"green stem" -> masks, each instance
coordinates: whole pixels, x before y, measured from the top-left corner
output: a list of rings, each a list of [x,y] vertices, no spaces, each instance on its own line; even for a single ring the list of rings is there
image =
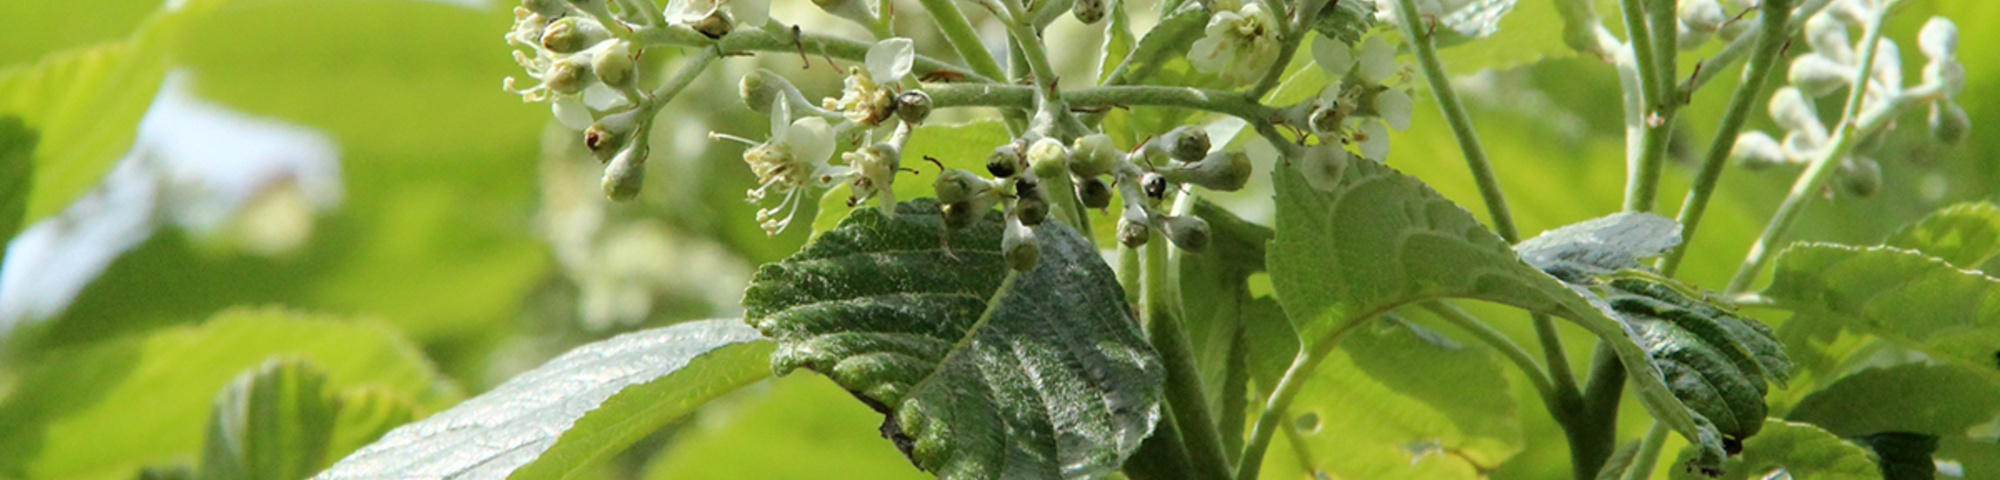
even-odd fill
[[[1787,0],[1768,0],[1762,5],[1761,22],[1756,28],[1760,31],[1757,47],[1744,71],[1744,80],[1733,93],[1730,102],[1677,218],[1682,227],[1682,241],[1661,259],[1658,266],[1662,275],[1672,277],[1676,272],[1698,228],[1739,134],[1773,75],[1779,67],[1780,54],[1786,42],[1791,2]]]
[[[1420,305],[1437,315],[1442,319],[1466,331],[1476,339],[1494,348],[1505,358],[1516,365],[1529,380],[1552,414],[1562,415],[1562,409],[1557,400],[1556,393],[1546,372],[1536,363],[1532,355],[1505,335],[1484,322],[1457,307],[1443,301],[1428,301]]]
[[[1322,355],[1315,355],[1302,350],[1274,388],[1263,410],[1251,429],[1251,433],[1238,467],[1236,479],[1258,479],[1263,457],[1267,450],[1272,436],[1279,428],[1288,428],[1283,425],[1288,410],[1300,387],[1322,359]]]
[[[1520,240],[1502,192],[1475,131],[1469,115],[1460,101],[1438,57],[1433,39],[1428,28],[1419,25],[1420,18],[1413,0],[1398,0],[1399,18],[1404,37],[1411,39],[1428,85],[1432,88],[1441,110],[1451,127],[1487,207],[1495,230],[1511,244]]]
[[[1275,111],[1240,93],[1227,91],[1165,86],[1108,86],[1079,89],[1063,92],[1063,98],[1071,107],[1088,109],[1139,106],[1163,106],[1189,108],[1226,114],[1242,118],[1254,124],[1269,123]],[[934,109],[977,106],[995,106],[1033,108],[1035,101],[1033,87],[997,84],[953,84],[928,86],[923,90],[931,96]]]
[[[952,0],[918,0],[931,15],[947,41],[972,70],[986,77],[996,79],[1005,78],[1005,73],[988,51],[967,19]]]
[[[1733,40],[1714,56],[1704,61],[1700,69],[1681,90],[1691,93],[1699,89],[1713,79],[1729,69],[1736,61],[1741,60],[1743,56],[1752,52],[1751,48],[1763,37],[1763,27],[1760,23]],[[1806,19],[1818,13],[1831,4],[1832,0],[1805,0],[1804,4],[1800,5],[1795,14],[1789,16],[1794,19]],[[1796,21],[1789,24],[1781,37],[1788,39],[1797,34],[1803,29],[1805,21]]]
[[[864,61],[871,44],[835,36],[802,32],[795,38],[790,31],[774,28],[762,30],[750,29],[737,30],[718,40],[712,40],[688,27],[676,25],[661,25],[637,29],[630,37],[637,43],[647,46],[716,47],[721,55],[728,56],[753,52],[768,52],[797,54],[802,50],[809,55],[820,55],[858,62]],[[914,74],[922,76],[943,72],[959,75],[972,82],[994,82],[998,77],[992,77],[923,55],[917,55],[914,61]]]
[[[1659,182],[1679,100],[1674,83],[1677,30],[1673,1],[1651,0],[1625,0],[1625,17],[1636,67],[1641,82],[1642,98],[1639,118],[1643,129],[1639,152],[1629,161],[1624,210],[1646,212],[1654,208]]]
[[[1600,342],[1593,355],[1591,375],[1583,393],[1582,407],[1565,427],[1565,433],[1571,448],[1571,459],[1574,477],[1580,480],[1592,480],[1616,449],[1617,416],[1626,377],[1626,370],[1614,351],[1604,342]]]
[[[1651,476],[1664,443],[1671,429],[1656,421],[1650,428],[1638,447],[1632,462],[1621,478],[1625,480],[1645,480]]]
[[[1579,52],[1593,55],[1601,59],[1610,58],[1611,52],[1620,46],[1600,22],[1592,0],[1555,0],[1558,13],[1564,23],[1563,37],[1566,44]]]
[[[1328,0],[1301,0],[1298,4],[1299,11],[1288,21],[1278,23],[1279,35],[1282,44],[1279,49],[1279,55],[1261,78],[1245,93],[1254,98],[1259,98],[1276,86],[1305,38],[1312,32],[1311,26],[1319,11],[1327,4]]]
[[[1229,462],[1210,412],[1191,344],[1179,319],[1172,314],[1175,307],[1169,303],[1179,300],[1170,281],[1166,251],[1168,242],[1164,237],[1157,236],[1143,247],[1141,303],[1153,346],[1159,352],[1167,370],[1166,389],[1166,403],[1180,427],[1183,441],[1195,466],[1198,478],[1229,479]]]
[[[1881,125],[1856,125],[1858,115],[1869,84],[1885,17],[1898,0],[1887,0],[1866,22],[1859,55],[1862,60],[1851,82],[1850,92],[1834,137],[1799,177],[1727,286],[1724,293],[1738,293],[1745,290],[1769,260],[1772,249],[1788,235],[1804,208],[1821,190],[1836,170],[1833,164],[1847,152],[1863,132],[1872,131]],[[1883,115],[1875,123],[1883,123],[1894,115]]]

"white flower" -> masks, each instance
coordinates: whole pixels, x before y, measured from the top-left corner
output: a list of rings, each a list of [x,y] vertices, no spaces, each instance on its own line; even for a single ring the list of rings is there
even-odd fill
[[[762,143],[724,134],[712,133],[711,138],[735,141],[753,146],[744,152],[744,159],[758,179],[759,187],[747,192],[748,201],[758,202],[771,195],[784,195],[778,204],[758,211],[760,226],[770,235],[775,235],[783,230],[793,218],[808,186],[828,187],[847,176],[849,169],[827,164],[835,148],[832,130],[824,118],[813,116],[791,120],[789,106],[783,97],[773,99],[770,138]]]
[[[1312,53],[1316,63],[1336,80],[1323,91],[1318,100],[1320,106],[1312,119],[1312,127],[1324,140],[1357,143],[1363,157],[1379,161],[1385,159],[1389,150],[1387,130],[1405,130],[1411,125],[1413,103],[1405,87],[1382,85],[1396,75],[1395,49],[1380,37],[1371,37],[1363,43],[1358,58],[1349,46],[1334,39],[1322,37],[1313,42]]]
[[[1205,37],[1192,44],[1187,57],[1199,72],[1214,73],[1229,81],[1244,82],[1256,80],[1274,63],[1278,55],[1279,42],[1276,19],[1259,2],[1249,2],[1234,10],[1221,9],[1212,17],[1205,29]]]
[[[727,12],[736,23],[743,26],[760,27],[767,23],[769,19],[768,0],[671,0],[664,11],[669,22],[685,25],[691,25],[711,15],[718,10]]]
[[[869,126],[877,125],[889,118],[894,106],[894,92],[878,84],[868,70],[857,67],[850,67],[849,74],[845,79],[841,97],[825,97],[822,101],[822,108],[841,112],[844,117],[850,121]]]
[[[899,82],[912,71],[915,56],[912,39],[897,37],[893,37],[881,41],[870,48],[865,57],[865,64],[870,75],[877,81],[888,83]]]

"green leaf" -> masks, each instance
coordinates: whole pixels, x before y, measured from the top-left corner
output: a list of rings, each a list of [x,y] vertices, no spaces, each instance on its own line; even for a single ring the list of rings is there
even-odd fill
[[[391,390],[366,386],[341,391],[335,398],[339,406],[326,458],[330,460],[342,458],[365,445],[372,443],[394,428],[410,422],[415,419],[417,408],[407,397]]]
[[[937,166],[922,159],[935,158],[947,168],[963,170],[985,175],[985,164],[993,148],[1012,141],[1003,122],[995,120],[984,120],[959,124],[928,124],[918,127],[903,150],[902,166],[915,169],[920,173],[900,175],[894,183],[894,191],[898,199],[911,199],[935,196],[933,185],[937,177]],[[834,228],[858,208],[848,204],[851,194],[850,187],[844,183],[826,191],[820,200],[818,212],[812,223],[812,229],[817,234]]]
[[[1238,386],[1225,386],[1232,358],[1241,355],[1238,337],[1243,334],[1243,323],[1252,301],[1247,280],[1252,274],[1263,271],[1264,248],[1273,234],[1269,228],[1245,221],[1219,206],[1204,200],[1197,200],[1192,213],[1210,224],[1211,240],[1209,247],[1200,252],[1188,252],[1175,249],[1168,254],[1178,256],[1179,268],[1175,283],[1180,296],[1179,315],[1187,331],[1210,407],[1220,408],[1226,404],[1222,395]],[[1241,417],[1242,412],[1217,412],[1215,418]]]
[[[33,388],[18,388],[0,404],[0,476],[35,478],[86,478],[129,477],[141,467],[197,456],[215,395],[237,375],[277,355],[309,361],[325,370],[330,388],[341,389],[364,384],[403,393],[429,407],[454,400],[456,393],[442,382],[418,349],[381,324],[302,315],[275,309],[236,309],[217,314],[201,325],[164,329],[145,336],[129,337],[80,348],[52,351],[23,365],[19,384]]]
[[[1312,25],[1313,30],[1323,36],[1340,41],[1350,46],[1358,44],[1364,35],[1375,26],[1375,2],[1355,1],[1351,2],[1335,2],[1322,9]]]
[[[1106,17],[1107,24],[1104,42],[1102,46],[1103,53],[1100,55],[1096,80],[1101,84],[1110,78],[1110,74],[1119,66],[1136,47],[1137,41],[1132,32],[1131,21],[1127,6],[1127,0],[1110,0],[1109,13]]]
[[[1777,260],[1773,283],[1763,294],[1798,312],[1792,322],[1832,322],[1873,334],[1928,354],[1934,359],[1950,362],[1993,381],[2000,382],[2000,366],[1996,366],[2000,345],[2000,281],[1975,272],[1958,269],[1942,260],[1891,247],[1855,247],[1825,244],[1798,244],[1786,249]]]
[[[403,426],[343,459],[314,479],[403,477],[452,478],[569,478],[718,396],[764,378],[769,372],[762,366],[772,346],[755,331],[734,320],[722,319],[691,322],[623,335],[574,349],[481,395],[421,421]]]
[[[1788,420],[1812,424],[1842,437],[1855,437],[1886,432],[1908,432],[1942,436],[1964,435],[1969,428],[1990,421],[2000,410],[2000,386],[1964,369],[1945,365],[1914,363],[1864,370],[1838,380],[1803,399],[1785,416]]]
[[[237,377],[218,397],[211,417],[200,468],[200,478],[220,480],[289,480],[307,477],[325,467],[327,448],[332,436],[338,406],[326,389],[328,380],[325,373],[306,363],[295,360],[273,360]]]
[[[1522,428],[1513,397],[1503,394],[1471,395],[1467,392],[1505,392],[1509,388],[1491,351],[1458,343],[1437,333],[1398,319],[1385,318],[1366,323],[1342,340],[1340,346],[1315,373],[1291,408],[1293,424],[1314,454],[1315,469],[1334,478],[1374,478],[1475,479],[1504,462],[1523,449]]]
[[[51,55],[34,64],[0,70],[0,115],[17,116],[41,134],[42,140],[35,148],[32,186],[22,224],[29,224],[56,213],[93,186],[130,147],[140,119],[165,76],[167,62],[158,37],[171,15],[157,15],[132,39]]]
[[[1730,459],[1721,478],[1727,480],[1767,479],[1769,473],[1782,469],[1789,473],[1790,478],[1820,480],[1872,480],[1883,478],[1867,450],[1811,425],[1773,420],[1766,421],[1762,434],[1745,441],[1741,455]],[[1711,478],[1675,467],[1670,478],[1687,480]],[[1691,458],[1691,452],[1683,451],[1680,458],[1683,464]]]
[[[1766,379],[1782,383],[1789,378],[1791,365],[1774,333],[1755,320],[1747,320],[1684,296],[1664,284],[1634,279],[1613,280],[1607,300],[1634,330],[1677,398],[1730,439],[1739,440],[1755,435],[1766,419]]]
[[[643,478],[658,480],[699,479],[808,479],[831,480],[922,479],[930,477],[912,465],[893,445],[883,442],[877,429],[884,417],[853,399],[851,395],[828,379],[815,375],[795,375],[770,380],[768,390],[752,388],[725,400],[730,407],[707,410],[673,437],[671,444],[651,461]],[[798,461],[770,461],[774,458]]]
[[[1082,237],[1055,221],[1035,228],[1041,263],[1027,273],[1010,273],[999,251],[1002,215],[993,211],[969,227],[951,233],[949,253],[940,246],[943,223],[935,200],[906,201],[892,218],[873,208],[860,209],[788,260],[762,266],[745,295],[746,319],[780,343],[772,367],[781,374],[803,367],[825,374],[889,417],[882,430],[922,468],[944,478],[1093,478],[1116,470],[1151,431],[1158,414],[1164,368],[1143,335],[1110,269]]]
[[[13,238],[23,225],[34,168],[32,154],[37,143],[37,134],[28,128],[16,117],[0,116],[0,241]],[[4,253],[6,247],[0,247],[0,253]]]
[[[1943,260],[1960,268],[1976,268],[2000,252],[2000,207],[1988,202],[1979,202],[1954,205],[1937,211],[1917,222],[1906,226],[1890,236],[1885,242],[1885,246],[1914,250]]]
[[[1589,277],[1607,275],[1624,269],[1638,267],[1640,259],[1656,256],[1680,243],[1680,225],[1673,220],[1647,212],[1623,212],[1554,229],[1520,243],[1513,248],[1526,263],[1571,283],[1588,283]]]
[[[1567,58],[1575,53],[1562,39],[1562,21],[1554,1],[1482,0],[1463,0],[1455,7],[1446,2],[1446,13],[1438,16],[1436,31],[1439,37],[1440,57],[1445,66],[1455,73],[1468,74],[1483,70],[1502,70],[1532,64],[1546,59]],[[1609,2],[1595,0],[1602,7]]]
[[[1596,476],[1596,480],[1623,480],[1636,459],[1636,455],[1641,442],[1637,441],[1632,441],[1624,444],[1614,452],[1607,460]]]
[[[1885,480],[1933,480],[1937,473],[1937,467],[1933,455],[1938,449],[1940,439],[1936,436],[1923,434],[1902,432],[1890,432],[1871,435],[1855,439],[1875,453],[1878,465]]]
[[[1649,356],[1635,342],[1635,332],[1615,318],[1608,305],[1586,290],[1565,283],[1523,262],[1506,242],[1477,222],[1472,215],[1415,179],[1373,161],[1352,161],[1330,191],[1317,190],[1294,168],[1275,169],[1277,224],[1267,263],[1280,301],[1310,352],[1319,352],[1359,322],[1410,303],[1445,298],[1470,298],[1505,304],[1569,319],[1602,339],[1623,362],[1643,404],[1652,415],[1705,449],[1707,462],[1714,463],[1723,455],[1721,441],[1713,426],[1702,423],[1673,394]]]

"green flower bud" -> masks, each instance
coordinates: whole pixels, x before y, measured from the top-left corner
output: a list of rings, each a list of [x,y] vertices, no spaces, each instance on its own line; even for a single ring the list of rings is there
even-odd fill
[[[1195,162],[1204,159],[1212,146],[1210,138],[1205,129],[1192,126],[1181,126],[1168,133],[1165,137],[1171,148],[1170,153],[1173,158],[1186,162]]]
[[[799,102],[805,105],[805,99],[787,79],[776,73],[761,68],[756,71],[743,77],[739,85],[739,94],[750,109],[759,113],[769,115],[775,100],[781,95]]]
[[[539,43],[546,49],[552,52],[565,54],[578,52],[590,44],[592,39],[584,31],[583,21],[575,17],[565,17],[550,23],[544,30]]]
[[[1970,120],[1965,110],[1949,99],[1942,99],[1931,104],[1928,123],[1932,137],[1947,145],[1959,145],[1967,136],[1970,129]]]
[[[1790,163],[1778,141],[1761,131],[1749,131],[1741,134],[1735,141],[1731,154],[1738,164],[1747,169],[1755,171],[1767,169],[1774,166]]]
[[[1106,12],[1105,7],[1104,0],[1075,0],[1072,10],[1073,15],[1081,22],[1085,24],[1094,24],[1103,18]]]
[[[543,73],[543,83],[550,91],[561,94],[579,94],[588,84],[592,77],[588,58],[581,55],[575,55],[555,60]]]
[[[931,110],[932,103],[929,95],[919,90],[910,90],[898,94],[896,98],[896,105],[894,110],[899,119],[912,124],[920,124],[926,119]]]
[[[1049,201],[1043,189],[1039,187],[1039,183],[1029,178],[1022,178],[1015,181],[1015,193],[1014,214],[1022,224],[1029,226],[1036,226],[1042,224],[1049,212]]]
[[[693,25],[694,30],[713,40],[718,40],[733,30],[734,24],[724,11],[716,10]]]
[[[990,188],[987,181],[968,171],[957,169],[947,169],[940,172],[933,185],[935,195],[940,202],[948,204],[964,202],[981,195]]]
[[[1198,162],[1175,168],[1167,168],[1160,170],[1159,174],[1171,183],[1191,183],[1211,190],[1222,191],[1233,191],[1241,189],[1247,182],[1252,172],[1252,164],[1247,155],[1240,152],[1215,152]]]
[[[604,171],[602,187],[607,197],[614,201],[629,201],[638,195],[643,185],[645,166],[648,154],[646,147],[624,149],[611,161]]]
[[[1069,166],[1070,172],[1079,177],[1093,177],[1110,173],[1120,159],[1121,153],[1107,135],[1099,133],[1077,138],[1072,146],[1071,162]]]
[[[996,178],[1008,178],[1014,176],[1019,170],[1021,159],[1018,149],[1014,144],[1008,143],[995,148],[986,162],[986,170]]]
[[[592,58],[592,69],[601,81],[608,85],[621,88],[631,86],[636,76],[634,70],[634,55],[627,41],[621,40],[612,40],[597,51]]]
[[[1142,211],[1134,210],[1126,210],[1117,223],[1117,236],[1120,243],[1131,248],[1135,248],[1145,245],[1151,233],[1146,225],[1146,216]]]
[[[1192,215],[1167,217],[1164,223],[1164,232],[1167,237],[1175,246],[1190,252],[1201,252],[1210,241],[1210,230],[1206,221]]]
[[[584,144],[599,161],[608,161],[623,149],[639,126],[640,112],[637,108],[606,115],[594,122],[584,133]]]
[[[1112,199],[1112,193],[1107,184],[1098,177],[1089,177],[1077,182],[1075,188],[1077,194],[1084,206],[1088,208],[1099,209],[1107,208]]]
[[[1009,267],[1017,271],[1025,272],[1033,269],[1038,262],[1039,250],[1032,229],[1018,222],[1009,221],[1006,226],[1002,241],[1002,253]]]
[[[1046,137],[1037,140],[1028,148],[1027,157],[1030,167],[1036,175],[1052,177],[1065,174],[1065,170],[1072,168],[1070,151],[1058,140]]]
[[[1860,157],[1849,157],[1843,161],[1840,167],[1839,176],[1840,185],[1845,192],[1858,197],[1868,197],[1879,191],[1882,185],[1882,173],[1880,164],[1871,159]]]
[[[941,209],[944,224],[950,229],[960,229],[970,225],[991,207],[981,208],[972,201],[945,203]]]
[[[1852,68],[1834,61],[1822,55],[1808,54],[1796,58],[1791,65],[1788,74],[1790,82],[1808,95],[1814,97],[1824,96],[1846,87],[1850,79]]]

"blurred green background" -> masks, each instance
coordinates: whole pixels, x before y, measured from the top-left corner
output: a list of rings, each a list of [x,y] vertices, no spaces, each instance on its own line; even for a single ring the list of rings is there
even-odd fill
[[[758,66],[784,71],[813,99],[839,89],[831,68],[800,69],[795,55],[732,59],[707,72],[658,121],[646,192],[632,204],[609,204],[596,187],[599,168],[541,104],[525,104],[500,88],[502,77],[523,76],[501,37],[513,20],[506,0],[16,0],[0,3],[0,116],[20,117],[36,135],[30,182],[0,183],[0,197],[24,203],[23,233],[8,248],[0,296],[0,478],[131,478],[143,469],[190,465],[198,458],[211,401],[230,379],[272,358],[301,358],[326,371],[334,389],[389,397],[420,419],[579,344],[636,329],[741,313],[737,301],[754,265],[783,258],[806,240],[807,227],[767,239],[741,195],[753,182],[736,145],[706,140],[710,130],[762,139],[767,122],[736,100],[735,80]],[[1535,232],[1616,211],[1623,188],[1623,132],[1616,79],[1609,65],[1562,50],[1548,0],[1525,0],[1494,42],[1450,51],[1465,93],[1522,231]],[[594,473],[599,478],[922,478],[875,429],[881,418],[823,378],[796,374],[741,392],[643,442]],[[1946,15],[1960,24],[1973,135],[1956,149],[1923,142],[1922,114],[1911,115],[1883,153],[1883,193],[1814,202],[1795,238],[1866,244],[1938,207],[2000,194],[2000,136],[1983,133],[2000,125],[2000,54],[1979,52],[2000,40],[2000,6],[1978,1],[1910,0],[1892,22],[1889,37],[1909,42],[1929,14]],[[1796,174],[1785,168],[1764,172],[1729,170],[1680,277],[1713,289],[1725,282]],[[1527,479],[1567,476],[1567,447],[1518,372],[1506,370],[1513,401],[1492,411],[1493,457],[1456,473]],[[1479,196],[1433,103],[1419,99],[1416,127],[1396,134],[1390,163],[1485,217]],[[1720,81],[1682,113],[1659,210],[1674,212],[1728,95]],[[1094,72],[1095,44],[1099,29],[1064,17],[1049,37],[1064,71]],[[801,0],[778,0],[772,10],[779,21],[866,38]],[[1268,180],[1221,198],[1248,219],[1269,222]],[[1493,307],[1474,309],[1524,343],[1534,338],[1524,315]],[[931,53],[950,58],[925,19],[909,16],[897,28]],[[1621,438],[1638,437],[1648,419],[1632,404],[1622,417]],[[1592,339],[1578,328],[1565,337],[1581,371]],[[986,147],[936,142],[937,155],[982,156]],[[1247,140],[1263,173],[1272,165],[1267,148]],[[1922,57],[1905,47],[1906,77],[1916,78]],[[1121,114],[1128,125],[1158,113],[1144,108]],[[1327,401],[1355,417],[1375,407]],[[1715,47],[1685,53],[1683,72]],[[1339,419],[1328,417],[1321,434],[1337,440]],[[655,48],[647,57],[668,63],[680,53]],[[1311,442],[1332,456],[1340,442]],[[920,11],[915,1],[896,0],[898,10]],[[943,118],[965,120],[992,112],[976,111]],[[1474,74],[1474,66],[1511,67]]]

